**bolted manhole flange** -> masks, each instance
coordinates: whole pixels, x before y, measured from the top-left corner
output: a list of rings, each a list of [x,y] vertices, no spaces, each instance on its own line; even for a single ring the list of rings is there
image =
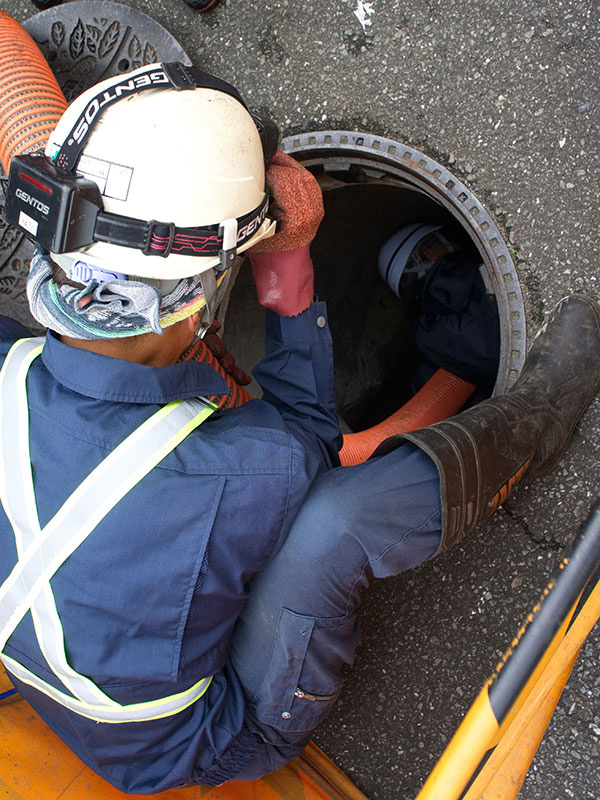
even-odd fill
[[[443,166],[419,151],[393,140],[365,133],[346,131],[317,131],[287,137],[282,140],[282,149],[293,156],[308,168],[315,168],[338,174],[358,169],[371,179],[392,178],[402,185],[422,193],[431,198],[455,218],[468,235],[481,255],[487,285],[496,298],[500,321],[501,348],[498,375],[494,389],[495,395],[504,392],[514,383],[522,367],[526,353],[526,321],[522,295],[515,267],[506,243],[489,213],[468,187]]]

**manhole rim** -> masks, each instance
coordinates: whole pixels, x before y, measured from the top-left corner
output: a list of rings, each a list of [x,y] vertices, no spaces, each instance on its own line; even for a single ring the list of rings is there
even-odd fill
[[[516,380],[524,363],[526,352],[526,320],[522,294],[514,262],[504,238],[487,210],[471,189],[445,167],[416,149],[396,140],[362,132],[342,130],[322,130],[287,136],[281,140],[281,149],[299,159],[307,167],[322,166],[330,171],[334,168],[343,169],[345,165],[356,165],[364,169],[393,175],[427,194],[447,209],[464,228],[477,247],[497,300],[500,320],[500,359],[494,394],[503,394]]]

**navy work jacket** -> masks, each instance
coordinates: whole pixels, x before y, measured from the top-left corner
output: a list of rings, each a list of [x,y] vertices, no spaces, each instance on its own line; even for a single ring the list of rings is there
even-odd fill
[[[98,723],[67,710],[36,690],[15,680],[18,690],[83,761],[122,791],[147,794],[192,781],[213,784],[233,778],[251,756],[256,742],[244,724],[245,702],[239,680],[227,660],[232,631],[245,599],[248,580],[278,551],[316,474],[339,463],[337,453],[341,441],[334,404],[331,343],[324,304],[315,303],[300,316],[285,319],[267,311],[265,357],[254,371],[265,394],[241,407],[213,414],[118,503],[50,581],[65,634],[66,653],[72,668],[89,677],[107,694],[122,704],[155,700],[185,690],[202,678],[215,675],[204,697],[183,711],[158,721],[114,724]],[[157,369],[69,347],[48,333],[42,354],[31,366],[28,377],[31,460],[40,525],[44,526],[93,468],[161,406],[172,400],[228,392],[225,381],[208,365],[189,361]],[[65,691],[42,657],[29,612],[7,642],[6,653],[49,683]],[[14,536],[4,511],[0,508],[0,584],[7,578],[17,559]],[[14,341],[30,334],[16,323],[0,317],[0,364]]]

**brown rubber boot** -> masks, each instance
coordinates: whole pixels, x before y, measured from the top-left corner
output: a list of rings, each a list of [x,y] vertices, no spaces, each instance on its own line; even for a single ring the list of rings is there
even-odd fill
[[[440,551],[447,549],[464,537],[478,522],[487,518],[503,503],[524,474],[541,475],[551,471],[560,461],[570,441],[575,426],[600,389],[600,305],[588,296],[572,295],[558,304],[534,340],[518,380],[506,394],[488,400],[441,423],[386,440],[372,455],[382,455],[407,441],[413,442],[433,459],[440,474],[443,535]]]

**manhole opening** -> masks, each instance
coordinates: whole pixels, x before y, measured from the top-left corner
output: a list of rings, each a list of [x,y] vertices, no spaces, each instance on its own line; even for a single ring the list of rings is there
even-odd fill
[[[418,221],[441,225],[445,235],[481,264],[480,271],[488,294],[497,303],[500,329],[499,363],[494,393],[505,391],[516,379],[525,355],[525,320],[521,292],[510,253],[491,217],[466,185],[440,165],[424,155],[391,140],[350,132],[326,131],[285,138],[281,146],[314,173],[322,187],[326,214],[311,250],[315,267],[316,293],[327,301],[336,363],[336,399],[339,412],[348,430],[359,430],[379,422],[408,400],[432,373],[432,366],[424,363],[411,335],[413,324],[420,312],[420,302],[406,289],[400,299],[386,286],[377,269],[377,254],[382,244],[399,228]],[[479,401],[491,392],[477,394]]]
[[[391,291],[380,275],[377,266],[378,251],[389,237],[401,228],[413,223],[424,222],[440,226],[444,235],[475,262],[479,261],[476,247],[455,218],[437,202],[423,193],[393,180],[371,179],[359,168],[354,167],[345,172],[330,173],[313,168],[323,189],[325,216],[311,250],[315,267],[315,285],[317,296],[327,300],[330,325],[334,344],[336,404],[341,418],[349,430],[362,430],[376,424],[397,410],[430,378],[437,366],[425,360],[415,345],[413,328],[421,312],[421,304],[409,285],[402,289],[401,298]],[[489,395],[489,391],[477,393],[478,401]]]

